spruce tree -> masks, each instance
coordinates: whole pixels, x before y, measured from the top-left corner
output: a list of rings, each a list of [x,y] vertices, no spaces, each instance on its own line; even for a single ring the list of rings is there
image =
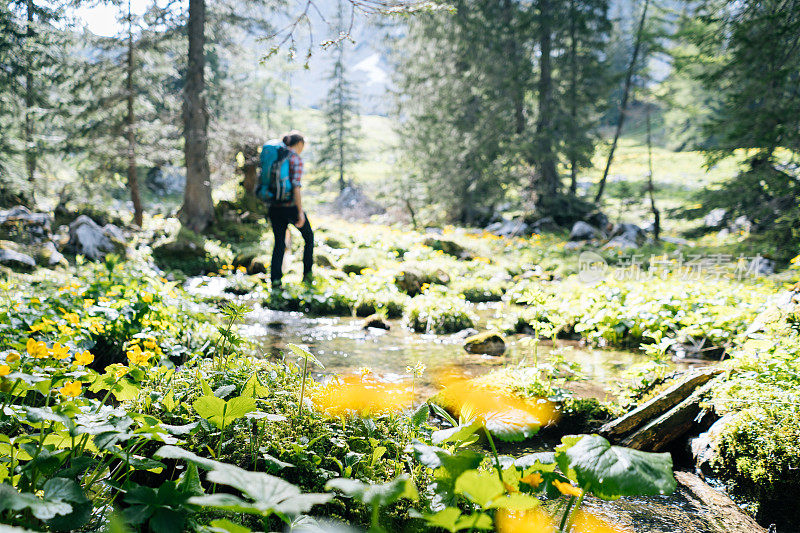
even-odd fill
[[[336,19],[334,28],[339,37],[333,42],[335,58],[329,78],[331,85],[324,105],[326,129],[319,156],[319,164],[328,177],[337,177],[339,190],[343,191],[347,187],[346,173],[359,158],[358,140],[360,131],[357,96],[348,78],[345,57],[345,20],[342,0],[339,0]]]

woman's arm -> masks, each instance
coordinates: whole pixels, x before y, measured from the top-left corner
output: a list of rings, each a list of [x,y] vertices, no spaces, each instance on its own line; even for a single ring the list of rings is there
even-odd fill
[[[296,224],[295,223],[296,227],[301,228],[305,223],[305,214],[302,208],[302,196],[300,187],[294,187],[293,190],[294,198],[294,202],[297,207],[298,211],[298,220]]]

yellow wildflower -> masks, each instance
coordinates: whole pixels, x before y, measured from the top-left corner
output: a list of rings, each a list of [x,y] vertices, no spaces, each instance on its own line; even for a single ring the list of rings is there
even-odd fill
[[[157,346],[156,342],[152,339],[145,339],[143,343],[144,347],[149,350],[153,350],[157,348]]]
[[[78,314],[76,313],[66,313],[65,312],[64,317],[67,321],[73,325],[78,325],[80,322],[80,318]]]
[[[46,327],[44,323],[38,323],[40,324],[35,324],[31,326],[30,325],[29,332],[32,333],[37,332],[42,330]]]
[[[92,306],[95,302],[95,300],[93,299],[84,299],[83,302],[84,307],[87,308]]]
[[[7,365],[0,365],[0,377],[3,377],[9,375],[11,371],[10,367]]]
[[[74,329],[66,325],[60,324],[59,323],[58,328],[58,329],[61,334],[65,336],[70,336],[74,333]]]
[[[41,302],[40,298],[34,297],[29,300],[29,302],[32,304],[40,304]]]
[[[543,482],[543,478],[539,472],[535,472],[520,479],[520,481],[529,485],[534,488],[539,486]]]
[[[33,339],[28,339],[26,347],[28,353],[35,358],[40,359],[47,358],[49,354],[46,344],[42,341],[38,341],[38,342]]]
[[[126,366],[117,363],[107,366],[104,371],[113,373],[116,379],[119,379],[127,374],[129,370]]]
[[[15,351],[11,351],[6,357],[6,362],[11,363],[15,362],[20,360],[21,357],[19,353]]]
[[[146,365],[151,355],[151,352],[142,351],[140,346],[137,343],[134,348],[126,353],[128,360],[131,365]]]
[[[84,350],[81,354],[76,354],[75,359],[76,364],[84,366],[89,364],[94,361],[94,356],[88,350]]]
[[[65,358],[69,356],[69,351],[67,347],[60,344],[60,343],[56,342],[53,346],[51,351],[53,358],[60,360]]]
[[[148,292],[149,293],[144,293],[141,297],[142,301],[149,304],[153,302],[153,296],[152,294]]]
[[[82,388],[82,384],[77,381],[68,381],[64,386],[59,389],[59,391],[62,395],[70,397],[75,397],[80,395]]]
[[[581,489],[572,485],[567,482],[562,482],[558,480],[553,480],[553,484],[562,494],[570,496],[580,497],[582,493]]]

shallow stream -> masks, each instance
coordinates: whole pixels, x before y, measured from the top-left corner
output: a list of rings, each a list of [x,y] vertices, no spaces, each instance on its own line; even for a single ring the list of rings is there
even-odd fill
[[[523,346],[518,336],[509,338],[506,353],[500,357],[467,354],[463,348],[463,337],[456,335],[428,335],[411,332],[398,321],[389,321],[391,330],[364,329],[364,319],[345,317],[310,317],[298,312],[275,311],[256,305],[246,318],[242,334],[261,345],[265,357],[280,358],[286,353],[286,343],[305,344],[325,366],[325,370],[315,371],[315,377],[322,378],[339,373],[357,373],[365,367],[389,382],[410,379],[406,367],[422,362],[427,369],[416,385],[421,399],[436,392],[433,380],[437,368],[456,366],[465,376],[477,376],[525,357],[531,362],[531,349]],[[683,532],[706,533],[752,533],[764,530],[742,515],[724,494],[713,489],[692,473],[676,472],[680,484],[675,493],[669,496],[625,498],[610,502],[588,497],[585,504],[588,509],[627,530],[638,533],[662,533]],[[579,365],[585,380],[569,382],[566,387],[583,396],[603,399],[610,394],[614,383],[630,365],[647,360],[644,355],[632,352],[592,349],[570,341],[559,342],[556,351],[563,360]],[[189,289],[205,296],[223,296],[224,281],[219,278],[205,279],[209,282],[189,284]],[[544,342],[539,349],[539,362],[547,362],[554,347]],[[484,305],[478,313],[483,323],[494,315],[495,309]]]

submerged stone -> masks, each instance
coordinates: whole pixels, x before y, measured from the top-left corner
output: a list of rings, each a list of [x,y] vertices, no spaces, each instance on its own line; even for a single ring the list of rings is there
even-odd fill
[[[468,353],[491,355],[496,356],[500,356],[504,354],[506,347],[505,341],[502,336],[495,332],[485,332],[466,338],[464,348]]]

